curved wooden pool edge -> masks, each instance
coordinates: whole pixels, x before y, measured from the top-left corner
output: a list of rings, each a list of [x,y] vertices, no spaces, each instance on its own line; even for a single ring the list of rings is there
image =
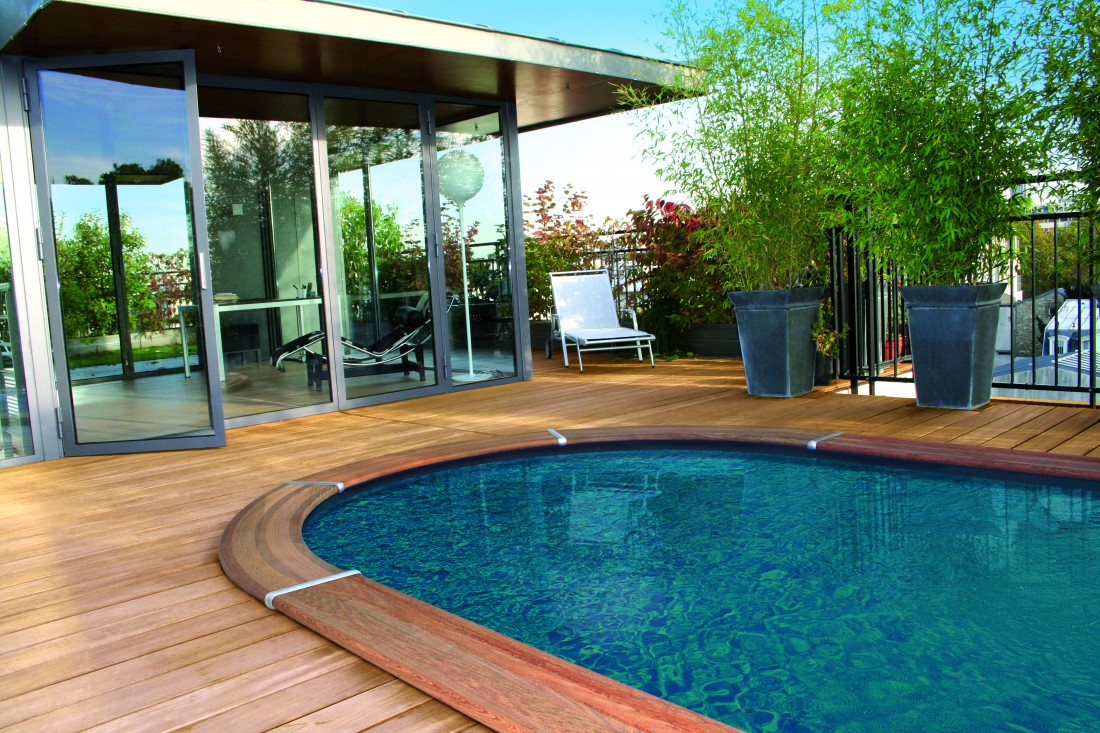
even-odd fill
[[[494,730],[503,732],[666,731],[731,732],[735,729],[565,661],[460,618],[359,575],[350,575],[275,596],[270,605],[307,627]],[[220,540],[219,555],[223,570],[234,583],[262,602],[270,593],[338,574],[340,570],[316,557],[302,541],[302,526],[310,513],[339,489],[329,481],[351,486],[442,463],[554,449],[558,437],[547,432],[455,443],[359,461],[311,475],[280,486],[253,501],[231,520]],[[795,449],[811,449],[833,455],[907,461],[1093,482],[1100,488],[1100,459],[1005,449],[997,449],[770,427],[679,426],[561,430],[570,446],[650,442],[716,442]]]

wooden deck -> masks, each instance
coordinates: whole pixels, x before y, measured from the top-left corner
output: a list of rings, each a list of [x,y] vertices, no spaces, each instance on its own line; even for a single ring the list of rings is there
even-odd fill
[[[583,427],[664,424],[766,425],[916,439],[924,441],[1092,456],[1100,461],[1100,410],[1000,401],[970,413],[915,408],[912,399],[831,394],[823,390],[790,401],[747,397],[737,362],[708,360],[661,363],[656,367],[594,355],[582,376],[536,356],[537,377],[534,381],[230,431],[227,448],[203,451],[69,459],[0,470],[3,553],[0,560],[0,729],[29,731],[194,729],[243,731],[321,727],[331,730],[410,731],[484,731],[489,730],[268,609],[232,585],[221,572],[216,553],[221,530],[245,504],[279,483],[339,464],[403,450],[480,437]]]

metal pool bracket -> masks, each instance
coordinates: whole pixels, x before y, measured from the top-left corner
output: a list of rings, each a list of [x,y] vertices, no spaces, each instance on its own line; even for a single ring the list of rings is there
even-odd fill
[[[547,429],[548,433],[555,437],[559,446],[563,446],[567,444],[567,440],[565,436],[553,429]]]
[[[277,596],[315,586],[354,575],[361,575],[360,571],[356,570],[348,570],[313,580],[293,585],[280,589],[274,590],[266,594],[264,602],[269,609],[274,610],[273,601]]]
[[[808,450],[816,450],[819,443],[829,439],[843,435],[843,432],[837,431],[838,432],[833,432],[815,439],[808,441],[806,446]]]
[[[337,488],[338,493],[342,493],[345,489],[345,483],[338,481],[285,481],[282,485],[321,486],[332,486]]]

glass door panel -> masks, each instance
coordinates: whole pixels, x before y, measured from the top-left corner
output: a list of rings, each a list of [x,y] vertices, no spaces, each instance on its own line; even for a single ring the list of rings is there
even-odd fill
[[[349,400],[434,385],[436,378],[424,202],[419,108],[414,105],[343,99],[325,99],[329,179],[334,225],[342,348],[344,399]]]
[[[0,169],[0,461],[32,455],[34,451],[22,348],[20,336],[23,327],[16,305],[14,277],[6,211],[3,169]]]
[[[200,282],[191,185],[192,133],[184,62],[37,70],[39,150],[44,150],[46,197],[50,203],[52,255],[46,269],[60,287],[49,295],[53,335],[59,366],[59,383],[64,386],[66,452],[82,452],[79,447],[114,442],[153,441],[146,449],[167,447],[156,440],[169,439],[171,448],[221,443],[220,409],[211,399],[204,340]]]
[[[436,138],[445,280],[448,297],[456,302],[446,318],[453,382],[468,383],[516,376],[517,370],[513,320],[504,151],[499,110],[467,104],[437,103],[436,108]]]
[[[203,165],[222,394],[227,419],[328,403],[332,398],[324,316],[324,298],[316,221],[311,127],[307,97],[301,95],[205,87],[198,89]]]

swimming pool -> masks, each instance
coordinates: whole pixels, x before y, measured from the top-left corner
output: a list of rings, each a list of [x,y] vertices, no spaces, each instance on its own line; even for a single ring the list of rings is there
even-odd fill
[[[335,566],[358,569],[375,580],[570,661],[744,730],[820,731],[1092,730],[1100,715],[1100,686],[1091,682],[1100,650],[1100,502],[1087,490],[811,458],[699,448],[651,447],[647,449],[547,455],[464,466],[400,480],[332,500],[311,515],[302,533],[309,548]]]
[[[926,544],[933,542],[914,529],[912,522],[926,516],[926,513],[913,510],[915,500],[909,499],[867,526],[877,529],[834,536],[833,544],[839,543],[847,548],[845,583],[835,582],[825,591],[810,564],[797,575],[778,567],[761,567],[759,563],[754,572],[744,572],[745,577],[724,580],[722,585],[742,584],[740,592],[743,598],[752,596],[768,599],[767,607],[771,609],[766,613],[759,610],[751,612],[756,614],[755,624],[737,633],[737,643],[755,654],[756,661],[748,665],[754,674],[747,678],[751,683],[741,683],[737,688],[730,684],[725,696],[748,716],[743,719],[732,719],[735,724],[751,729],[780,729],[778,726],[785,725],[787,729],[821,729],[816,723],[808,728],[796,728],[799,720],[775,702],[775,695],[787,687],[797,688],[793,697],[795,707],[806,709],[818,717],[805,720],[820,720],[822,715],[832,715],[832,708],[855,708],[857,711],[855,726],[859,719],[868,719],[870,715],[882,715],[865,710],[860,702],[851,699],[849,687],[874,687],[875,695],[895,701],[890,727],[871,728],[876,730],[902,730],[893,724],[907,717],[919,717],[921,730],[934,729],[937,721],[950,720],[941,729],[960,729],[959,720],[950,717],[926,692],[929,687],[937,691],[957,677],[971,675],[974,649],[937,650],[934,640],[929,639],[924,626],[930,623],[911,618],[911,614],[895,614],[889,617],[889,623],[875,631],[861,620],[844,616],[842,613],[811,634],[785,638],[774,626],[776,617],[784,617],[808,604],[810,597],[861,601],[869,591],[852,586],[851,580],[881,568],[894,567],[897,555],[911,555],[914,548],[919,548],[917,537]],[[361,578],[340,579],[305,590],[299,590],[275,600],[274,605],[294,616],[297,613],[304,617],[316,616],[318,611],[336,616],[342,620],[318,622],[311,620],[314,628],[351,645],[369,659],[373,653],[375,661],[384,656],[382,661],[400,666],[409,664],[403,655],[410,652],[411,643],[395,640],[395,635],[409,633],[406,627],[398,628],[392,618],[384,622],[375,619],[379,614],[390,612],[396,617],[408,616],[394,604],[405,602],[401,596]],[[491,684],[501,691],[497,698],[523,697],[531,685],[532,674],[540,686],[551,678],[563,678],[566,687],[577,684],[589,691],[579,696],[589,701],[603,694],[613,702],[598,702],[603,714],[610,712],[617,721],[625,720],[622,708],[627,707],[643,720],[642,730],[665,730],[658,724],[668,720],[666,708],[643,699],[644,703],[624,702],[628,694],[611,684],[599,693],[591,694],[589,686],[595,678],[535,655],[530,659],[535,671],[528,670],[526,678],[515,678],[511,664],[523,644],[502,652],[506,643],[490,632],[472,630],[440,612],[430,612],[423,636],[433,645],[425,656],[438,657],[442,651],[447,652],[452,644],[451,636],[439,643],[437,632],[461,629],[460,637],[478,636],[485,645],[482,650],[472,652],[479,659],[491,660],[487,667],[507,666],[507,680]],[[615,568],[622,559],[605,548],[624,545],[637,548],[633,540],[623,540],[652,530],[645,518],[655,513],[630,508],[630,505],[649,504],[651,511],[664,500],[666,514],[671,508],[683,508],[687,501],[671,499],[677,494],[661,478],[659,490],[666,493],[650,496],[653,488],[641,490],[643,494],[626,500],[625,511],[621,489],[600,495],[601,478],[595,485],[596,491],[571,491],[568,505],[569,520],[559,519],[559,530],[576,537],[592,549],[599,568],[602,563],[611,563]],[[1039,454],[1001,455],[999,452],[980,451],[977,458],[955,448],[925,446],[902,442],[891,444],[889,440],[872,445],[856,436],[829,437],[827,440],[807,440],[807,435],[798,431],[770,431],[753,429],[752,431],[708,429],[647,432],[646,439],[666,439],[674,432],[683,438],[714,440],[721,437],[738,441],[784,442],[789,445],[801,445],[816,441],[819,449],[843,450],[846,453],[856,452],[903,455],[915,448],[936,454],[939,459],[988,467],[998,461],[1009,464],[1021,458],[1034,469],[1072,475],[1084,480],[1095,480],[1098,476],[1096,461],[1075,461],[1057,457],[1041,457]],[[1095,690],[1095,686],[1090,687],[1087,675],[1078,679],[1072,671],[1066,679],[1056,682],[1058,674],[1051,674],[1049,666],[1034,662],[1020,663],[1019,648],[1040,645],[1040,636],[1033,631],[1036,620],[1033,614],[1027,615],[1030,624],[1025,626],[1026,643],[991,653],[993,658],[1002,660],[1003,665],[1018,670],[1018,677],[1041,678],[1051,688],[1045,691],[1046,705],[1069,713],[1070,718],[1095,704],[1095,698],[1089,701],[1089,690]],[[299,526],[312,509],[336,491],[317,482],[333,476],[317,476],[306,486],[274,492],[253,507],[267,518],[263,520],[264,536],[276,529],[289,517],[288,524]],[[723,513],[737,516],[737,532],[732,532],[746,541],[754,537],[754,543],[767,533],[759,522],[762,521],[761,511],[746,508],[745,484],[750,494],[758,494],[760,481],[746,478],[745,470],[741,470],[740,496],[733,504],[706,513]],[[307,569],[301,558],[283,550],[273,552],[270,547],[261,548],[266,566],[264,573],[271,574],[272,569],[278,570],[280,577],[318,577],[320,569],[332,567],[310,560],[314,565]],[[985,547],[988,567],[998,570],[1010,548],[1008,544],[1000,549],[993,548],[989,541],[979,541],[974,538],[983,536],[973,525],[955,527],[955,555],[974,555],[975,547]],[[429,461],[418,455],[357,466],[353,470],[344,470],[343,475],[351,484],[392,473],[398,465],[403,470],[420,467]],[[605,614],[593,617],[581,613],[583,604],[577,599],[584,599],[584,591],[569,597],[568,602],[559,600],[556,611],[567,616],[575,632],[580,625],[582,631],[614,626]],[[895,645],[896,659],[907,660],[906,664],[916,670],[907,684],[883,679],[878,673],[882,666],[877,647]],[[667,568],[650,566],[645,570],[645,584],[639,584],[637,575],[625,584],[626,591],[618,595],[649,596],[651,598],[661,593],[654,591],[655,584],[664,583]],[[887,497],[894,496],[894,489],[884,485],[873,486],[861,494],[862,500],[853,500],[856,514],[883,503]],[[788,661],[801,655],[803,666],[821,665],[818,671],[822,683],[794,683],[789,676]],[[1033,703],[1023,706],[1020,711],[993,711],[993,716],[1008,714],[1008,720],[1019,721],[1023,729],[1042,729],[1043,718],[1038,717]],[[699,647],[713,656],[729,656],[731,636],[727,629],[709,634]],[[630,431],[603,431],[602,434],[571,435],[571,442],[601,443],[629,439],[640,439],[638,434],[628,435]],[[223,552],[223,565],[227,564],[227,572],[241,585],[260,598],[262,588],[251,588],[252,582],[268,588],[278,588],[278,585],[262,580],[258,572],[250,571],[250,579],[241,582],[230,569],[239,570],[231,559],[228,563]],[[570,727],[528,723],[526,730],[628,730],[630,724],[618,729],[605,724]],[[834,675],[823,671],[826,662],[840,658],[850,679],[848,689]],[[990,598],[1002,604],[1019,595],[1016,588],[1003,589],[1004,592],[996,593],[995,589],[985,588],[989,592],[980,605],[990,606]],[[584,506],[602,508],[605,516],[614,516],[616,521],[594,524],[582,518],[591,512],[580,511]],[[954,572],[958,563],[926,562],[922,573]],[[346,620],[350,614],[348,604],[353,595],[361,606],[356,612],[364,611],[369,618],[352,623]],[[823,518],[827,515],[819,510],[811,511],[803,517],[803,523],[812,520],[827,528],[831,523]],[[531,449],[546,442],[529,435],[510,448]],[[1078,554],[1082,558],[1097,558],[1095,545],[1091,540],[1084,541]],[[587,649],[589,656],[617,658],[618,652],[609,654],[595,642]],[[853,637],[858,643],[855,651],[840,650],[835,643],[843,637]],[[437,696],[430,682],[423,684],[424,673],[420,668],[412,670],[408,676],[420,680],[420,685]],[[1082,639],[1097,638],[1088,621],[1074,633]],[[656,691],[668,694],[669,679],[677,680],[685,675],[673,669],[659,684],[667,688]],[[361,632],[361,625],[372,626],[375,637],[369,641],[352,638]],[[237,533],[226,532],[230,540],[223,539],[223,551],[227,544],[234,545],[238,555],[243,548],[237,539],[232,539]],[[672,689],[670,697],[691,704],[683,695],[690,696],[695,693],[685,692],[685,689]],[[444,690],[440,693],[461,701],[473,694],[468,690],[457,693]],[[1023,551],[1046,558],[1030,541],[1022,551],[1015,545],[1017,554]],[[719,610],[738,611],[743,603],[730,603],[727,598]],[[496,448],[475,446],[472,452],[485,455],[496,453]],[[296,503],[287,497],[303,491],[309,494],[305,502]],[[1081,537],[1077,528],[1059,530],[1062,537]],[[553,701],[547,707],[561,706],[557,689],[547,693]],[[867,471],[865,478],[873,484],[881,474],[880,470]],[[466,530],[468,544],[479,542],[477,531]],[[684,537],[666,538],[665,546],[684,544]],[[1093,583],[1094,574],[1078,569],[1080,579]],[[885,595],[888,587],[882,579],[872,590]],[[649,630],[651,642],[661,641],[662,632]],[[830,729],[842,729],[832,717],[824,717]],[[490,687],[483,682],[473,684],[475,694]],[[588,592],[588,601],[605,601],[599,594]],[[1082,510],[1086,525],[1092,522],[1092,512]],[[441,667],[449,667],[451,673],[442,675],[453,679],[455,666],[441,663]],[[366,584],[367,590],[352,591],[352,584]],[[987,508],[982,520],[988,519],[990,501],[980,503]],[[479,698],[472,707],[483,708],[484,699]],[[889,531],[892,523],[908,529]],[[993,701],[998,693],[994,690],[986,697]],[[1013,632],[997,638],[1015,639]],[[1084,698],[1086,707],[1073,708]],[[818,689],[798,691],[800,685]],[[517,707],[530,707],[525,701],[516,704]],[[614,576],[618,574],[603,569],[605,575]],[[969,504],[965,508],[972,513],[975,505]],[[652,552],[641,559],[652,561]],[[824,700],[828,709],[822,712],[821,705]],[[489,553],[477,552],[483,560]],[[1035,572],[1032,579],[1045,577]],[[1008,516],[1003,510],[999,516],[1002,519]],[[457,454],[470,452],[469,446]],[[720,585],[711,578],[710,586]],[[1079,640],[1077,648],[1088,642]],[[474,670],[477,674],[493,670]],[[997,703],[989,702],[991,708],[997,708]],[[637,635],[636,629],[625,635]],[[667,564],[668,558],[663,555],[661,560]],[[554,503],[544,502],[544,509]],[[953,655],[953,662],[943,655]],[[909,516],[908,524],[900,521]],[[1082,601],[1090,605],[1089,597]],[[691,728],[702,730],[720,728]],[[630,587],[638,589],[631,594]],[[650,642],[649,647],[660,646]],[[688,721],[693,727],[697,721]],[[361,598],[370,596],[370,601]]]

